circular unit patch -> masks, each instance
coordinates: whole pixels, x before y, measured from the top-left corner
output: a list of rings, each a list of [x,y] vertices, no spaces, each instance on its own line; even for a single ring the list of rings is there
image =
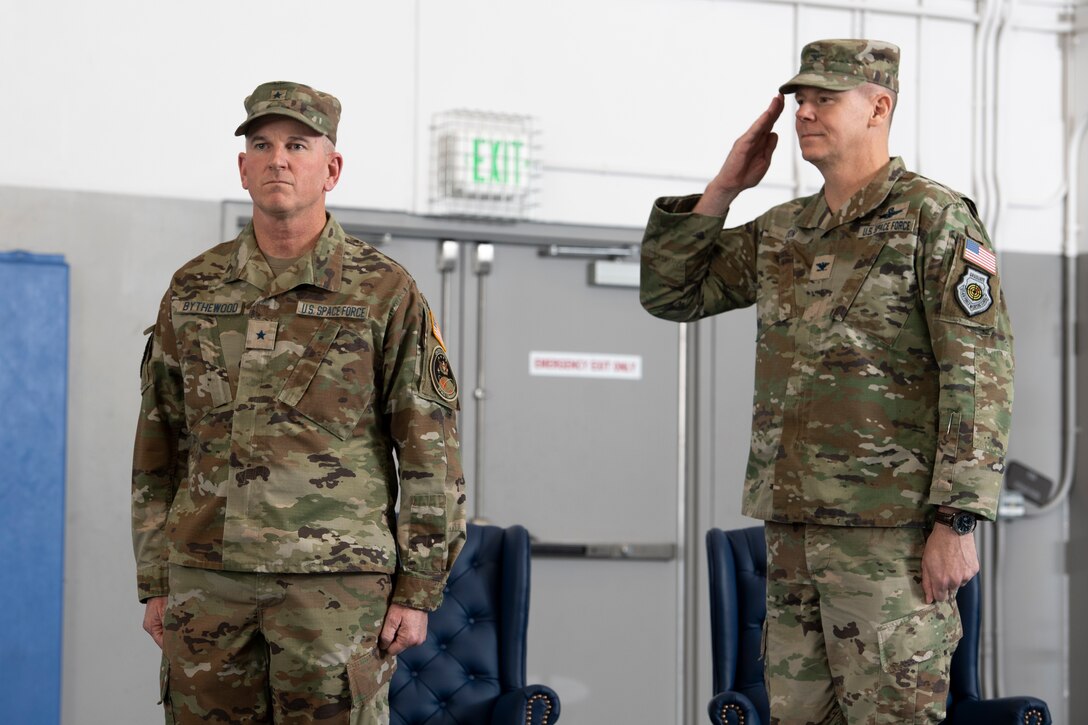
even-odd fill
[[[433,353],[430,367],[431,373],[431,379],[437,393],[444,400],[450,403],[456,402],[458,395],[458,386],[453,376],[451,367],[448,358],[445,353],[440,347],[436,347]]]

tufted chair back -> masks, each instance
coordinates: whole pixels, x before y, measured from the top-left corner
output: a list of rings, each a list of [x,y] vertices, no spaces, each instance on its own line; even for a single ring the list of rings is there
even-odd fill
[[[559,697],[549,688],[539,685],[525,686],[526,640],[530,591],[530,549],[528,532],[521,526],[506,528],[469,524],[467,540],[449,576],[442,606],[429,616],[427,641],[399,655],[397,668],[390,687],[391,725],[524,725],[556,723],[559,715]]]
[[[714,695],[708,707],[711,722],[717,725],[766,725],[769,721],[769,707],[760,652],[762,628],[766,613],[765,599],[767,562],[763,526],[728,531],[712,528],[706,535],[709,575]],[[951,664],[949,705],[946,725],[1051,725],[1051,717],[1046,703],[1034,697],[1014,697],[980,700],[978,657],[980,605],[979,577],[975,576],[957,595],[964,633]]]

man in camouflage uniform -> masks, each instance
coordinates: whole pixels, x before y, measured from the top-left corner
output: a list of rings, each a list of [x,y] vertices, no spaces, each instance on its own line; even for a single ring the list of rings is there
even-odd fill
[[[447,575],[464,542],[464,489],[456,424],[458,391],[435,319],[413,279],[402,267],[367,244],[349,236],[325,209],[325,196],[339,181],[343,160],[334,147],[341,106],[336,98],[297,83],[262,83],[245,101],[245,151],[238,156],[241,181],[253,199],[253,220],[235,240],[214,247],[179,269],[165,294],[141,365],[142,405],[135,445],[132,508],[139,595],[146,605],[144,626],[163,650],[162,693],[168,723],[388,723],[388,686],[397,653],[425,639],[428,612],[439,605]]]
[[[953,595],[979,568],[972,531],[976,517],[994,519],[1010,422],[1013,366],[1012,340],[993,247],[970,199],[907,170],[901,159],[888,157],[888,131],[898,92],[898,47],[877,41],[839,40],[810,43],[801,53],[801,72],[782,87],[768,108],[736,143],[720,171],[701,196],[659,199],[651,213],[642,250],[642,303],[654,316],[685,322],[755,304],[758,318],[753,425],[742,512],[766,521],[768,584],[764,661],[773,723],[936,723],[944,719],[949,661],[962,631]],[[757,185],[767,171],[777,139],[771,127],[783,110],[785,93],[796,94],[796,128],[803,157],[819,169],[826,183],[819,193],[777,206],[743,226],[722,230],[730,203],[743,190]]]

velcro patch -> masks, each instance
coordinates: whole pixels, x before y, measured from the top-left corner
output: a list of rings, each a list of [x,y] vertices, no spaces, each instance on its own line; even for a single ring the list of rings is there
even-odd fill
[[[913,232],[915,227],[915,219],[894,219],[892,220],[884,221],[869,225],[863,225],[859,231],[858,236],[863,238],[886,233],[906,233]]]
[[[274,349],[278,324],[277,322],[260,320],[249,320],[247,328],[246,345],[246,349],[269,350]]]
[[[989,310],[993,303],[993,299],[990,290],[989,277],[978,270],[968,266],[955,289],[957,301],[965,312],[971,317]]]
[[[435,317],[432,311],[428,311],[430,316],[431,328],[432,333],[439,345],[443,351],[448,351],[443,339]]]
[[[172,300],[172,311],[176,314],[225,315],[236,315],[242,313],[242,304],[238,302],[223,302],[196,300]]]
[[[454,403],[458,397],[458,386],[453,376],[452,369],[445,352],[441,347],[436,347],[433,352],[430,366],[431,380],[438,395],[448,403]]]
[[[835,257],[834,255],[820,255],[815,258],[811,267],[810,276],[810,280],[825,280],[830,278],[832,273],[832,269]]]
[[[997,262],[995,254],[986,248],[976,240],[966,237],[964,246],[963,259],[969,263],[974,265],[991,274],[997,274]]]
[[[328,305],[304,301],[299,301],[295,312],[299,315],[326,318],[337,318],[366,319],[368,310],[366,306],[350,305]]]

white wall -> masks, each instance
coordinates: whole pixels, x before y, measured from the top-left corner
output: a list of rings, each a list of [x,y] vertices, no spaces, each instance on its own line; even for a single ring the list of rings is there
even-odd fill
[[[882,13],[740,0],[431,0],[388,2],[335,0],[306,6],[281,0],[167,3],[57,0],[5,1],[0,24],[0,95],[7,103],[1,189],[0,247],[64,253],[73,266],[72,401],[64,721],[74,723],[154,722],[153,646],[140,630],[133,590],[127,523],[128,460],[137,403],[130,377],[161,289],[176,266],[218,238],[208,202],[246,198],[238,184],[235,158],[242,144],[230,134],[244,116],[241,100],[260,81],[299,80],[337,94],[345,107],[339,135],[347,169],[331,205],[428,212],[429,122],[433,113],[462,107],[532,114],[542,132],[543,160],[539,220],[640,226],[656,195],[699,191],[731,145],[795,69],[798,50],[807,39],[868,34],[898,43],[904,50],[903,93],[891,141],[909,166],[972,195],[999,221],[993,233],[1002,250],[1049,255],[1060,253],[1063,232],[1061,186],[1066,116],[1088,114],[1087,93],[1066,104],[1064,74],[1062,2],[1021,0],[993,60],[980,53],[975,35],[974,0],[881,0]],[[26,188],[101,192],[146,197],[133,219],[133,201],[120,203],[107,245],[88,249],[79,226],[88,198],[71,196],[71,217],[38,222],[35,209],[43,197]],[[736,202],[735,219],[749,218],[775,202],[819,187],[819,176],[797,159],[791,123],[780,120],[781,148],[764,185]],[[1000,79],[979,108],[974,84],[995,61]],[[996,167],[998,186],[987,190],[978,173],[985,163]],[[990,157],[977,143],[986,127],[997,133]],[[106,319],[94,313],[104,301],[126,307]],[[918,19],[918,8],[945,17]],[[1017,320],[1017,324],[1056,324],[1051,320]],[[1088,78],[1083,50],[1077,72]],[[155,200],[186,199],[188,207]]]
[[[334,0],[304,11],[285,1],[148,3],[135,0],[47,1],[9,4],[0,33],[0,60],[22,72],[7,74],[2,86],[12,105],[6,126],[15,132],[0,171],[0,184],[212,200],[245,198],[238,184],[235,157],[241,145],[230,133],[244,117],[241,100],[258,83],[272,79],[299,80],[336,93],[344,104],[339,145],[347,160],[346,173],[332,200],[335,205],[427,211],[429,120],[439,110],[474,108],[532,114],[543,132],[545,174],[538,219],[640,225],[650,199],[665,189],[699,189],[735,139],[793,71],[798,48],[807,38],[867,33],[896,42],[904,49],[904,107],[893,132],[894,152],[904,155],[910,165],[963,191],[973,192],[973,24],[962,19],[914,19],[915,0],[885,0],[881,5],[898,11],[879,13],[739,0],[475,0],[384,3]],[[1054,31],[1012,29],[999,56],[998,160],[1010,228],[1003,249],[1055,252],[1060,230],[1053,228],[1062,155],[1062,50]],[[792,194],[796,166],[804,189],[820,186],[814,170],[795,163],[789,118],[778,122],[784,143],[765,185],[781,198]],[[1058,2],[1024,0],[1013,19],[1057,29]],[[924,4],[940,15],[971,17],[975,3],[967,0],[930,0]]]

